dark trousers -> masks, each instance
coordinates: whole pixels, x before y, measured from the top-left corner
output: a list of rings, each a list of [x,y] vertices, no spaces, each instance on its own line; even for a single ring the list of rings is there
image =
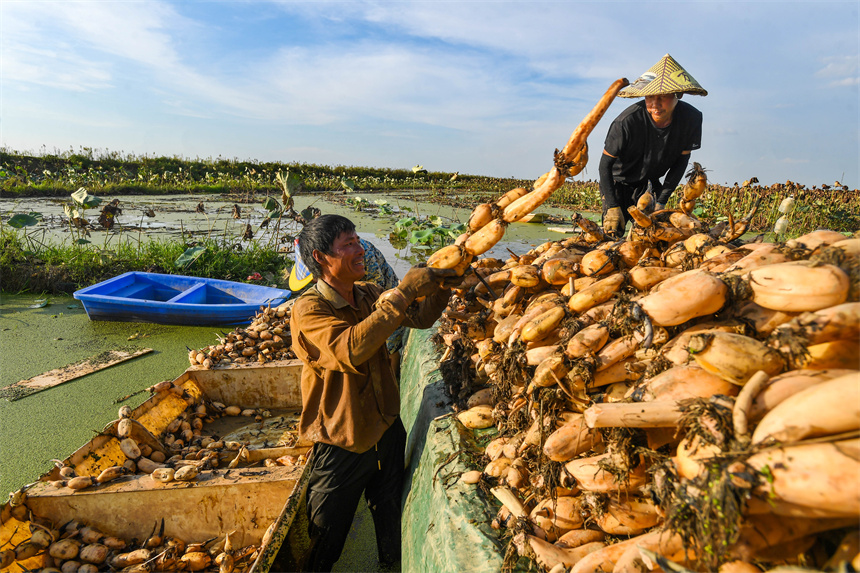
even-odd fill
[[[628,212],[628,208],[635,205],[645,192],[651,190],[651,185],[647,180],[631,184],[624,183],[616,180],[613,185],[616,192],[616,197],[624,218],[625,224],[630,222],[632,218]],[[602,217],[605,217],[607,210],[605,198],[602,197]]]
[[[307,571],[330,571],[340,557],[360,499],[363,492],[373,519],[380,565],[389,568],[398,566],[401,555],[401,498],[405,472],[404,467],[406,433],[399,417],[380,439],[376,446],[360,455],[335,446],[319,443],[314,446],[307,498],[309,533],[313,545],[307,565]]]

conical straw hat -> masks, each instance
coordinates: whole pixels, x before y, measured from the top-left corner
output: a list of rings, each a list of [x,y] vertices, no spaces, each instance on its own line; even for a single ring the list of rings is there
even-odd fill
[[[666,55],[633,83],[619,92],[618,96],[629,98],[677,93],[683,93],[706,96],[708,92],[676,61],[668,53]]]

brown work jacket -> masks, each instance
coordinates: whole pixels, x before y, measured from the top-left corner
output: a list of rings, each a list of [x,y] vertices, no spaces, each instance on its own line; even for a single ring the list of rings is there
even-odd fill
[[[393,297],[377,302],[384,289],[372,283],[358,282],[353,286],[356,307],[352,306],[324,280],[319,281],[300,296],[293,305],[290,324],[293,350],[303,363],[301,386],[303,405],[299,428],[301,437],[310,441],[331,444],[356,453],[362,453],[373,447],[398,416],[400,408],[399,386],[391,365],[385,341],[402,324],[414,328],[430,328],[441,314],[448,302],[450,291],[442,290],[407,309],[403,298]]]

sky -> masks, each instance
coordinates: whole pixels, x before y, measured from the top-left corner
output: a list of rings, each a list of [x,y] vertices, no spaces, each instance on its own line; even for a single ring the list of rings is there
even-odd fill
[[[553,151],[565,145],[570,134],[615,79],[634,80],[669,52],[710,94],[684,97],[704,114],[702,147],[691,156],[708,170],[710,182],[730,185],[756,176],[765,186],[790,180],[810,186],[840,182],[856,190],[860,185],[860,3],[803,1],[576,2],[456,1],[411,2],[85,1],[0,0],[0,146],[19,152],[52,153],[91,149],[122,154],[271,161],[407,169],[419,164],[430,171],[535,179],[552,167]],[[591,160],[577,179],[597,180],[599,158],[611,120],[636,100],[616,98],[588,140]]]

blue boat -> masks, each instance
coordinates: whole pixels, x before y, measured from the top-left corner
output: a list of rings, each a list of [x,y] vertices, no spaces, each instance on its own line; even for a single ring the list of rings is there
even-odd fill
[[[142,272],[129,272],[74,292],[73,296],[82,302],[90,320],[145,322],[178,325],[239,325],[249,323],[263,306],[279,306],[291,296],[292,291],[270,287],[216,279]]]

